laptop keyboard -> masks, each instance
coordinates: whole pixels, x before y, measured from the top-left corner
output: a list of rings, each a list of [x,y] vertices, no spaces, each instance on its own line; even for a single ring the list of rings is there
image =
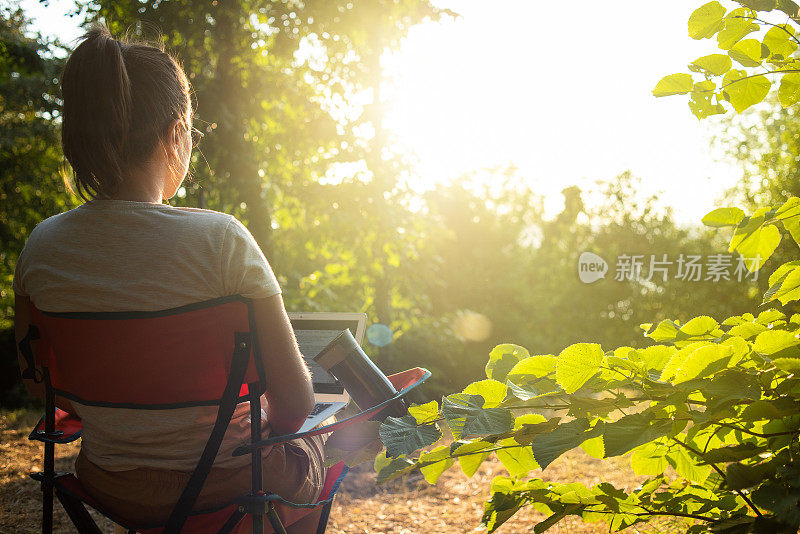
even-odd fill
[[[316,403],[309,416],[313,416],[318,414],[332,405],[331,403]]]

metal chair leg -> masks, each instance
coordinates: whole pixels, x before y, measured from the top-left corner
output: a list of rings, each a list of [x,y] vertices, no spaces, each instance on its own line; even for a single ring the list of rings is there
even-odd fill
[[[332,500],[325,505],[324,506],[320,518],[318,527],[317,534],[325,534],[329,517],[331,511],[332,505]]]
[[[80,534],[103,534],[97,525],[81,501],[71,495],[61,491],[56,490],[56,494],[63,507]]]
[[[266,514],[276,534],[286,534],[285,529],[277,513],[273,502],[269,501],[267,504],[267,510]],[[256,516],[254,514],[254,521]]]

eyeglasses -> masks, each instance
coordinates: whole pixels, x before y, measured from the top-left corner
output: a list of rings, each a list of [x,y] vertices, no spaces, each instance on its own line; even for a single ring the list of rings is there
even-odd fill
[[[197,147],[200,141],[204,136],[204,133],[200,130],[192,126],[190,130],[192,139],[192,144],[193,148]]]

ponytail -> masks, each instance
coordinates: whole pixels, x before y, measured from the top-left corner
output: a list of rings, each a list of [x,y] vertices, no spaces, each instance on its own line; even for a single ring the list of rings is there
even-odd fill
[[[181,68],[173,58],[158,47],[138,43],[124,44],[116,40],[104,25],[94,24],[66,62],[62,78],[63,113],[62,136],[63,151],[72,168],[78,194],[85,200],[92,198],[109,198],[125,180],[132,166],[139,165],[149,157],[170,124],[177,119],[185,119],[190,112],[187,80]]]

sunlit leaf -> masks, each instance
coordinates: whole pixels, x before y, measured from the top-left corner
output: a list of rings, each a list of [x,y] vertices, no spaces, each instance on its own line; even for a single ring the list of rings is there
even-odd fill
[[[686,73],[677,73],[675,74],[667,75],[659,81],[653,91],[653,95],[657,97],[661,97],[679,94],[687,94],[693,89],[694,83],[691,75]]]
[[[507,394],[508,388],[504,383],[491,379],[470,383],[462,392],[467,394],[480,395],[484,400],[483,408],[490,408],[498,406],[505,398]]]
[[[419,460],[420,464],[424,464],[419,468],[428,484],[435,484],[442,473],[454,465],[456,460],[450,457],[450,446],[442,445],[420,455]]]
[[[529,352],[523,347],[511,344],[502,344],[496,346],[490,353],[488,361],[485,368],[487,378],[501,381],[505,380],[510,370],[521,361],[529,357]]]
[[[798,44],[793,38],[795,31],[793,27],[787,24],[773,27],[767,31],[762,42],[767,47],[771,54],[781,56],[786,59],[793,54],[798,48]]]
[[[769,49],[756,39],[746,39],[737,43],[728,51],[731,58],[746,67],[755,67],[760,66],[762,61],[769,53]]]
[[[732,68],[731,57],[723,54],[711,54],[697,59],[688,66],[693,70],[703,71],[713,75],[722,75]]]
[[[723,26],[723,18],[727,10],[717,1],[712,1],[696,9],[692,14],[688,22],[688,28],[689,36],[696,39],[710,38],[720,30]]]
[[[723,79],[722,89],[735,109],[740,113],[752,106],[757,104],[764,100],[771,86],[769,79],[762,75],[749,75],[744,71],[735,69],[726,73]]]
[[[579,343],[566,348],[558,356],[556,372],[556,379],[566,393],[572,393],[581,387],[588,380],[598,372],[602,363],[604,354],[599,344],[585,343]]]
[[[428,423],[438,418],[439,412],[438,404],[435,400],[421,405],[413,405],[408,408],[408,413],[415,419],[418,424]]]
[[[735,208],[719,208],[712,211],[705,215],[701,222],[707,226],[716,227],[735,226],[744,218],[745,214],[741,209],[733,207]]]

